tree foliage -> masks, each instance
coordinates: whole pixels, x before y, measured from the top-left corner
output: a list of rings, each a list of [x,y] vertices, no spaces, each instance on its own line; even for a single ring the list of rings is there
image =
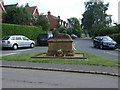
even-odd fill
[[[31,22],[32,16],[26,9],[26,8],[22,6],[20,7],[12,6],[6,9],[6,11],[8,13],[3,13],[2,17],[3,19],[3,23],[16,24],[25,25],[27,23]]]
[[[72,33],[78,36],[79,37],[81,37],[82,31],[80,23],[78,19],[73,17],[73,18],[68,19],[68,21],[72,28],[71,27],[72,30],[68,33]]]
[[[50,30],[50,24],[48,20],[45,16],[41,15],[37,15],[39,16],[34,17],[34,25],[39,26],[41,26],[44,32],[45,30],[46,32]]]
[[[93,34],[94,30],[100,29],[103,28],[109,27],[110,23],[111,25],[112,20],[111,19],[111,15],[107,15],[106,12],[108,10],[109,4],[110,3],[104,4],[105,3],[101,1],[99,2],[85,2],[85,11],[83,15],[82,22],[82,27],[85,31],[86,29],[88,33],[91,37]]]

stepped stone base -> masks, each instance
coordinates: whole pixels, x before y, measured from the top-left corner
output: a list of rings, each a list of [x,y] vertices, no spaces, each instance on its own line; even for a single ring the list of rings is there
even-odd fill
[[[73,48],[72,43],[73,41],[72,40],[62,39],[50,39],[48,42],[48,50],[47,55],[50,56],[54,56],[57,52],[57,50],[62,49],[63,51],[65,56],[73,56],[74,54],[72,48],[73,50],[72,46]]]
[[[49,56],[45,53],[43,53],[30,57],[33,58],[44,59],[42,58],[47,59],[53,58],[54,59],[60,59],[58,58],[63,59],[87,59],[86,55],[83,53],[74,53],[74,56],[66,56],[60,57],[53,55],[55,56]]]

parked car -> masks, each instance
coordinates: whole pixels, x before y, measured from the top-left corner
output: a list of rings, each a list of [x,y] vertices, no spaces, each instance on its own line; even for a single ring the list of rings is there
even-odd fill
[[[73,39],[77,38],[77,35],[73,34],[71,36],[72,40]]]
[[[113,39],[108,36],[98,36],[94,38],[93,43],[94,47],[101,48],[99,49],[111,48],[115,49],[117,44]]]
[[[28,38],[24,36],[20,35],[13,35],[11,36],[7,36],[2,39],[2,45],[3,49],[5,47],[13,48],[15,50],[19,48],[20,47],[29,47],[33,48],[35,44],[36,43],[32,40],[31,40]]]
[[[39,34],[37,38],[37,44],[40,45],[48,45],[48,40],[53,37],[53,34],[51,33],[42,33],[44,34]]]

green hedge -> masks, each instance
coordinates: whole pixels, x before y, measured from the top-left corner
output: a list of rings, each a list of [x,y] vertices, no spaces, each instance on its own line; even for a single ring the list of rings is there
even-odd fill
[[[38,34],[42,33],[42,28],[40,27],[30,26],[22,25],[8,24],[2,24],[2,38],[9,35],[23,35],[31,39],[37,39],[35,38],[39,35]]]
[[[93,32],[94,36],[99,36],[110,35],[114,33],[119,33],[119,31],[118,27],[111,27],[107,28],[103,28],[98,30],[96,30]]]
[[[120,33],[116,34],[112,34],[111,36],[119,45],[120,43]]]

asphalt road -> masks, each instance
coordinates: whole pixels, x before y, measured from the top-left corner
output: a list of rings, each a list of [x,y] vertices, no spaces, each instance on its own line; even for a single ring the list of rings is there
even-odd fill
[[[74,40],[74,44],[73,42],[74,49],[79,50],[90,53],[100,56],[101,56],[113,59],[118,60],[118,56],[119,54],[120,55],[119,53],[118,55],[118,51],[116,50],[101,50],[93,47],[93,43],[91,39],[87,38],[81,38],[83,39],[78,39]],[[24,48],[16,50],[2,50],[2,54],[0,54],[4,56],[9,55],[16,54],[29,53],[34,52],[47,51],[48,49],[48,47],[46,46],[37,46],[33,48]]]
[[[113,59],[118,60],[118,55],[120,55],[120,54],[117,53],[120,53],[120,52],[119,52],[116,50],[104,50],[98,49],[93,47],[93,41],[89,38],[80,38],[82,39],[78,39],[74,40],[74,49],[79,50],[86,52],[91,53],[95,55],[101,56]]]
[[[18,54],[29,53],[36,52],[47,51],[48,47],[46,46],[37,46],[33,48],[21,48],[17,50],[7,49],[2,50],[2,54],[0,55],[5,56],[14,54]]]
[[[78,73],[59,72],[54,71],[50,71],[34,70],[17,69],[6,68],[2,68],[2,87],[5,88],[118,88],[118,77],[107,76],[97,75],[86,74]]]

